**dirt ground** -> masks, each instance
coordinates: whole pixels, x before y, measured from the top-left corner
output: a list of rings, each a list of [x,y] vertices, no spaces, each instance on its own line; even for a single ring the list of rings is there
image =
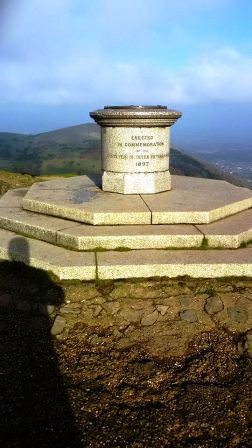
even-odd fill
[[[221,280],[161,279],[96,283],[61,283],[44,273],[12,262],[1,262],[0,268],[0,448],[38,447],[137,448],[185,447],[196,448],[250,448],[252,444],[252,280],[225,279]]]

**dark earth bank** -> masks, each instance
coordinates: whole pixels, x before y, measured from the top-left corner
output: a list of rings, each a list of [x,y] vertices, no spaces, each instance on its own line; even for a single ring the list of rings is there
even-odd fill
[[[226,279],[220,280],[160,279],[95,283],[62,283],[42,272],[13,262],[1,262],[0,268],[0,448],[38,447],[139,448],[181,447],[200,448],[250,448],[252,444],[252,359],[252,279]]]

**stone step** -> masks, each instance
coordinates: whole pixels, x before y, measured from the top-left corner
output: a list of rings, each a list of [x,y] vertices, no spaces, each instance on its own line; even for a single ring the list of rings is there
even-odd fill
[[[172,176],[172,180],[173,190],[158,194],[142,195],[142,197],[152,213],[152,224],[168,224],[181,223],[204,224],[210,223],[252,207],[252,191],[248,189],[235,186],[225,181],[219,180],[197,178],[193,178],[184,176]]]
[[[195,278],[211,278],[235,276],[236,277],[252,277],[252,247],[233,250],[222,250],[214,249],[206,251],[200,250],[153,250],[141,251],[119,252],[106,252],[97,254],[97,271],[99,279],[116,279],[156,277],[161,277],[166,276],[172,278],[172,277],[187,276]]]
[[[86,224],[81,224],[69,220],[49,216],[32,212],[22,209],[22,198],[26,192],[23,188],[7,192],[0,201],[0,208],[1,212],[0,221],[0,227],[9,230],[38,239],[75,250],[111,250],[120,248],[133,249],[165,248],[169,247],[180,248],[191,248],[200,247],[203,242],[203,234],[192,225],[167,225],[161,226],[143,225],[113,226],[94,226]]]
[[[246,243],[252,240],[252,207],[251,209],[244,211],[232,216],[228,217],[216,222],[205,225],[197,225],[197,229],[198,229],[204,234],[206,243],[208,247],[213,248],[236,248],[240,247],[244,243]]]
[[[28,210],[69,219],[94,225],[123,225],[146,224],[202,224],[212,222],[234,214],[252,207],[252,192],[245,188],[237,187],[224,181],[180,176],[172,176],[173,190],[162,193],[143,195],[126,195],[102,191],[97,180],[93,180],[86,176],[80,176],[68,179],[61,179],[33,184],[23,199],[23,207]]]
[[[87,176],[78,176],[73,178],[50,181],[33,184],[23,199],[23,208],[32,211],[45,214],[69,219],[74,221],[97,225],[151,224],[151,212],[139,195],[130,195],[130,197],[122,194],[103,192],[95,182]]]
[[[65,279],[94,280],[96,277],[96,261],[95,254],[91,252],[75,252],[64,248],[58,247],[48,243],[30,238],[23,237],[7,230],[0,229],[0,259],[3,260],[22,262],[31,267],[41,269],[48,272],[51,272],[61,279]]]
[[[126,252],[112,251],[96,253],[92,252],[76,252],[44,242],[21,236],[9,231],[0,229],[0,259],[3,260],[23,262],[31,267],[41,269],[48,272],[52,272],[61,279],[70,280],[119,279],[164,276],[170,277],[189,276],[195,278],[209,278],[235,276],[233,277],[252,277],[252,247],[233,250],[189,250],[135,250]]]
[[[73,221],[32,212],[22,209],[22,199],[28,190],[22,188],[7,192],[0,200],[0,227],[9,230],[57,245],[80,251],[97,250],[136,249],[198,248],[202,247],[236,248],[252,239],[252,209],[240,213],[211,224],[194,226],[182,224],[170,225],[145,225],[111,226],[94,226],[86,224],[80,224]]]

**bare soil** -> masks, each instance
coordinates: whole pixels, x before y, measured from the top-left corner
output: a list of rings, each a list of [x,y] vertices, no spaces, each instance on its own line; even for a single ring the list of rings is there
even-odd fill
[[[204,290],[203,301],[217,293],[222,298],[239,293],[240,300],[248,297],[252,282],[230,281],[212,282],[185,280],[181,281],[157,280],[150,282],[119,282],[115,284],[100,285],[80,283],[75,285],[61,284],[50,278],[45,273],[14,263],[2,262],[0,269],[0,447],[5,448],[33,447],[142,448],[178,447],[203,448],[250,448],[252,444],[252,377],[251,360],[247,348],[246,338],[250,330],[232,330],[216,319],[217,312],[224,313],[217,300],[212,304],[216,307],[215,326],[197,323],[197,332],[192,313],[187,314],[187,320],[166,321],[148,322],[146,326],[135,322],[129,325],[116,320],[115,314],[105,319],[102,314],[93,319],[78,311],[78,304],[107,298],[111,304],[120,297],[127,302],[127,296],[141,307],[141,297],[150,295],[153,307],[155,296],[162,295],[164,307],[173,291],[190,308],[189,290],[195,298],[196,291]],[[52,336],[51,331],[57,315],[64,316],[66,323],[64,331],[56,336]],[[169,330],[178,321],[180,334],[176,333],[178,352],[175,344],[169,347]],[[185,332],[187,342],[183,351],[180,344]],[[75,298],[73,304],[69,304],[69,297]],[[163,314],[166,308],[159,308]]]

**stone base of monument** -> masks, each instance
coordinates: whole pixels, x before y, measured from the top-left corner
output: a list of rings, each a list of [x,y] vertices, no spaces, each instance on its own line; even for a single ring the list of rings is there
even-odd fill
[[[60,279],[78,279],[82,280],[161,276],[174,277],[187,275],[195,277],[252,276],[252,247],[248,244],[252,239],[252,192],[247,189],[236,187],[223,181],[173,176],[172,183],[174,187],[173,191],[150,195],[133,195],[129,196],[101,191],[100,182],[85,176],[42,182],[34,185],[29,189],[23,188],[9,191],[0,200],[0,258],[25,262],[31,266],[54,272]]]
[[[167,192],[145,195],[124,195],[116,193],[104,192],[100,187],[100,179],[92,179],[87,176],[80,176],[71,178],[48,181],[34,184],[24,196],[22,202],[23,209],[48,215],[66,218],[70,220],[99,226],[110,225],[155,224],[206,224],[234,214],[252,207],[252,190],[237,187],[224,181],[213,180],[180,176],[172,176],[173,189]]]
[[[146,194],[163,192],[171,189],[171,176],[169,171],[147,173],[149,172],[139,173],[117,173],[104,171],[102,177],[102,181],[103,191],[106,191],[110,192],[115,190],[119,193],[126,194],[135,194],[136,190],[139,194]]]

